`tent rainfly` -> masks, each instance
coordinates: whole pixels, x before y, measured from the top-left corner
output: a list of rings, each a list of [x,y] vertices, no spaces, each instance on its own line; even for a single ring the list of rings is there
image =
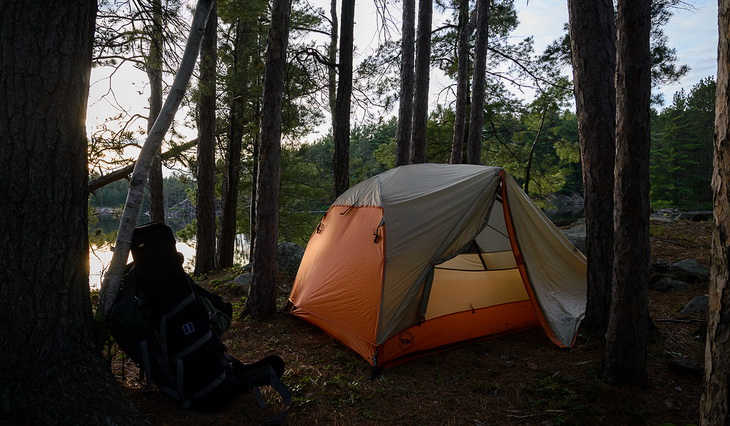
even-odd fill
[[[502,168],[472,165],[417,164],[398,167],[375,176],[354,186],[337,198],[315,229],[307,246],[290,297],[293,314],[315,325],[359,354],[375,368],[392,366],[429,353],[484,338],[541,326],[553,342],[561,347],[571,347],[585,311],[586,291],[586,259],[530,200],[515,181]]]

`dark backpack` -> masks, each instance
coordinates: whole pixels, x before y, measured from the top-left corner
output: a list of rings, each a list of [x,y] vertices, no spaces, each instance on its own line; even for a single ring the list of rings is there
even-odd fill
[[[219,297],[198,286],[183,270],[172,230],[164,224],[152,223],[136,228],[132,240],[133,263],[129,266],[117,299],[110,312],[109,329],[116,342],[133,361],[138,364],[149,382],[156,384],[159,389],[177,399],[183,408],[191,407],[203,410],[220,410],[236,395],[252,390],[269,384],[280,394],[285,406],[284,411],[268,422],[273,423],[282,422],[291,403],[291,395],[280,379],[284,371],[284,363],[279,356],[270,356],[252,364],[244,364],[226,353],[226,349],[220,338],[231,322],[232,308]]]

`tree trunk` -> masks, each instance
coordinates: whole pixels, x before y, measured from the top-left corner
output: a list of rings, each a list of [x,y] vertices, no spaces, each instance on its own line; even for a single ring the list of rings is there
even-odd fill
[[[201,47],[200,73],[199,84],[200,89],[199,110],[199,140],[197,157],[196,234],[195,275],[206,273],[216,268],[215,191],[215,144],[216,122],[216,89],[217,37],[217,7],[214,5],[209,16]]]
[[[87,192],[87,144],[85,123],[96,9],[96,1],[50,2],[3,1],[0,5],[0,144],[0,178],[3,182],[0,209],[0,268],[3,278],[0,282],[0,343],[0,419],[9,424],[105,424],[142,423],[143,419],[118,386],[94,342],[88,277]]]
[[[730,288],[727,284],[730,279],[730,241],[728,237],[730,233],[730,47],[730,0],[719,0],[719,15],[718,74],[717,79],[714,148],[714,170],[712,181],[715,226],[712,243],[712,262],[709,295],[709,305],[704,374],[705,385],[700,410],[700,424],[706,426],[730,423],[730,360],[728,356],[730,348]]]
[[[336,124],[334,128],[334,145],[333,168],[335,197],[349,189],[349,149],[350,127],[350,113],[353,78],[354,23],[355,0],[343,0],[342,4],[341,21],[340,46],[339,77],[337,92],[336,113]]]
[[[414,76],[415,21],[415,0],[403,0],[401,53],[399,106],[398,121],[396,140],[396,152],[395,167],[409,163],[410,142],[412,128],[413,112]]]
[[[226,171],[223,179],[222,200],[218,254],[218,268],[226,268],[233,266],[234,255],[237,230],[237,215],[238,191],[240,176],[240,166],[243,137],[243,116],[245,105],[245,100],[238,76],[242,75],[244,68],[245,30],[243,22],[240,18],[236,24],[236,37],[233,55],[233,72],[236,76],[235,83],[231,89],[229,113],[229,130],[226,154]]]
[[[477,16],[476,37],[474,52],[474,69],[472,87],[472,96],[468,135],[467,140],[467,163],[472,164],[481,164],[481,155],[482,133],[484,118],[485,88],[486,84],[486,60],[488,44],[488,25],[490,10],[490,0],[477,0],[476,9]]]
[[[252,167],[251,200],[249,215],[250,222],[249,249],[249,259],[253,259],[254,244],[256,237],[256,227],[257,219],[256,215],[257,197],[258,188],[260,148],[260,134],[255,135],[252,145],[252,157],[251,161]],[[257,101],[256,108],[256,116],[260,122],[260,105]]]
[[[254,242],[252,265],[252,280],[247,309],[253,318],[261,319],[276,313],[276,289],[279,193],[280,189],[280,161],[283,94],[284,90],[290,15],[290,4],[288,0],[274,0],[272,7],[272,19],[269,31],[266,60],[264,72],[264,82],[258,176],[257,183],[256,224],[256,238]]]
[[[190,33],[183,57],[169,94],[162,109],[139,154],[132,177],[123,213],[120,222],[114,253],[100,290],[99,305],[96,315],[98,321],[104,323],[115,299],[125,270],[131,244],[131,238],[139,218],[145,184],[147,180],[153,159],[159,150],[164,137],[172,122],[186,91],[187,85],[194,69],[202,38],[213,0],[199,0],[194,15]]]
[[[615,230],[613,283],[611,309],[606,337],[606,348],[601,369],[602,378],[608,383],[645,385],[647,380],[646,358],[649,318],[648,310],[649,248],[649,175],[651,64],[649,45],[651,0],[619,0],[617,18],[616,121],[616,155],[614,203],[614,226]]]
[[[150,168],[148,181],[149,193],[150,209],[149,214],[151,222],[156,222],[165,223],[165,211],[164,188],[163,183],[164,179],[162,171],[162,163],[159,157],[155,156]]]
[[[337,64],[337,56],[338,34],[339,29],[337,11],[337,0],[330,0],[330,11],[331,27],[330,42],[328,50],[328,59],[331,64]],[[337,71],[335,67],[329,65],[328,70],[328,81],[329,103],[331,118],[333,129],[333,135],[336,122],[337,78]]]
[[[410,163],[426,163],[426,132],[428,116],[429,89],[430,77],[431,32],[432,18],[432,0],[419,0],[418,21],[418,28],[416,36],[416,50],[414,84],[413,118],[412,133],[410,143]]]
[[[153,0],[150,6],[151,22],[147,22],[146,28],[150,45],[148,55],[145,61],[145,68],[150,84],[149,116],[147,122],[147,128],[148,134],[152,129],[155,121],[161,110],[163,101],[162,72],[163,29],[162,16],[162,6],[160,0]],[[165,210],[162,165],[161,159],[157,155],[152,164],[149,177],[150,221],[165,223]]]
[[[546,101],[541,115],[539,127],[531,147],[526,168],[525,175],[524,192],[529,195],[529,185],[531,177],[531,172],[534,154],[538,143],[541,136],[546,117],[548,110],[548,106]]]
[[[466,116],[468,105],[469,53],[469,0],[459,0],[459,36],[457,48],[458,54],[457,85],[455,112],[454,132],[453,136],[450,163],[453,164],[458,164],[462,163],[463,151],[463,147],[466,140]]]
[[[584,328],[598,336],[604,336],[607,329],[611,298],[613,259],[613,188],[614,184],[616,91],[614,84],[616,60],[614,8],[612,0],[569,0],[569,21],[578,130],[583,177],[586,225],[587,287],[587,302]]]

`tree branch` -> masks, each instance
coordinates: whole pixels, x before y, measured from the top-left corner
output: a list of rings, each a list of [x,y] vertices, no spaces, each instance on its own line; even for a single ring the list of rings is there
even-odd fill
[[[132,235],[138,221],[141,209],[144,187],[147,181],[152,163],[181,103],[196,64],[205,27],[213,4],[213,0],[198,0],[183,58],[175,78],[170,92],[143,146],[134,169],[127,198],[120,222],[118,234],[111,263],[102,283],[99,296],[99,305],[96,312],[96,320],[105,324],[116,297],[123,278],[127,260],[131,246]]]
[[[129,165],[113,171],[90,181],[87,190],[91,193],[105,186],[122,179],[128,178],[131,174],[136,166],[136,162]],[[197,145],[198,140],[197,138],[169,150],[159,156],[162,161],[167,160],[175,157],[193,147]]]

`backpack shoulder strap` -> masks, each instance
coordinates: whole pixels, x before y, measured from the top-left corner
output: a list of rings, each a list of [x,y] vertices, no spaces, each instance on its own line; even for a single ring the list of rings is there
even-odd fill
[[[292,396],[289,389],[281,380],[272,366],[269,365],[269,380],[268,385],[272,387],[280,396],[284,404],[283,410],[272,417],[264,419],[264,424],[269,425],[282,425],[287,416],[292,404]],[[260,386],[255,386],[255,391],[257,402],[262,409],[266,407],[266,405],[260,391]]]

